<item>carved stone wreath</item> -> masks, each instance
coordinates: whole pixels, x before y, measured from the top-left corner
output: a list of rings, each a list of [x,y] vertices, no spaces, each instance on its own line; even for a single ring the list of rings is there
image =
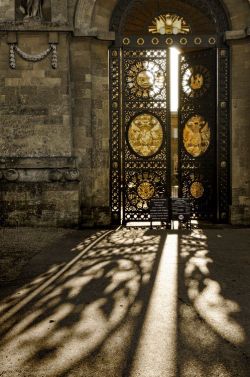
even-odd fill
[[[29,54],[21,50],[17,45],[18,44],[11,44],[10,46],[9,59],[10,68],[15,69],[16,69],[16,53],[24,60],[31,62],[38,62],[44,60],[51,52],[51,65],[53,69],[56,69],[58,64],[57,53],[57,48],[56,44],[50,44],[48,48],[44,51],[39,54]]]

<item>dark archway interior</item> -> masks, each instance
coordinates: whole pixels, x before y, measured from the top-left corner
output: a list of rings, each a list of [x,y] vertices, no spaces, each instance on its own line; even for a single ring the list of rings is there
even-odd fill
[[[115,31],[122,35],[128,35],[149,34],[148,28],[152,23],[153,19],[161,14],[172,13],[176,14],[184,18],[187,23],[191,26],[191,34],[210,34],[222,32],[230,28],[228,15],[226,11],[220,2],[212,0],[213,1],[201,0],[173,0],[169,1],[163,0],[148,0],[144,1],[138,0],[120,0],[120,1],[115,9],[111,20],[110,29]]]

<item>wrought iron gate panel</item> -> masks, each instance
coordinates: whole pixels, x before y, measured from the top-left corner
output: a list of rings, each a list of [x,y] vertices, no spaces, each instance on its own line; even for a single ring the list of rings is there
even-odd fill
[[[191,202],[193,216],[200,219],[212,220],[216,219],[217,198],[216,149],[217,138],[216,113],[216,95],[217,91],[216,84],[217,80],[216,69],[216,49],[209,49],[198,51],[185,53],[181,55],[180,74],[180,98],[179,121],[179,194],[181,197],[190,198]]]
[[[139,49],[123,48],[122,64],[123,70],[122,82],[123,104],[123,124],[122,128],[123,138],[123,181],[124,185],[123,196],[123,221],[144,221],[149,220],[149,203],[152,198],[169,196],[170,188],[170,130],[169,107],[169,62],[167,49]]]
[[[217,103],[218,119],[217,123],[218,125],[218,154],[217,158],[218,180],[218,213],[217,217],[220,222],[228,222],[229,218],[229,204],[231,204],[230,179],[230,126],[229,128],[230,114],[229,104],[230,102],[230,95],[229,91],[230,89],[229,80],[230,74],[229,61],[230,63],[229,49],[225,47],[217,49],[218,81],[218,99]]]
[[[111,182],[110,197],[111,207],[112,223],[116,224],[120,224],[121,196],[121,105],[121,84],[120,80],[121,76],[120,69],[121,71],[120,62],[121,62],[120,55],[120,48],[111,48],[109,58],[110,92],[110,120],[111,124],[110,135],[111,166],[110,171],[110,178]]]

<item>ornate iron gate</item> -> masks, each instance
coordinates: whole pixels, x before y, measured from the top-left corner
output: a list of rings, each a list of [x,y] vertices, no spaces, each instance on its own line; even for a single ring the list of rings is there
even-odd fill
[[[152,198],[169,196],[170,186],[170,138],[169,99],[169,77],[168,70],[169,64],[168,60],[169,49],[123,49],[123,90],[124,94],[123,103],[123,149],[124,153],[123,170],[124,187],[123,198],[124,221],[142,221],[149,220],[149,205]]]
[[[180,74],[180,97],[179,120],[179,196],[189,198],[191,200],[193,216],[200,219],[212,220],[216,220],[217,200],[217,186],[216,175],[217,169],[216,148],[217,130],[216,107],[217,103],[216,96],[217,93],[216,86],[217,79],[216,74],[216,49],[207,49],[207,50],[185,53],[181,55]]]
[[[112,162],[113,166],[112,185],[112,201],[113,205],[112,212],[115,220],[119,218],[118,207],[123,208],[122,218],[124,222],[133,221],[144,221],[149,220],[149,202],[153,198],[170,196],[170,130],[169,107],[169,53],[168,49],[159,49],[125,48],[121,50],[113,50],[111,54],[111,74],[120,76],[122,80],[113,84],[111,89],[113,104],[111,114],[113,126],[115,122],[121,131],[113,131],[111,136],[112,144]],[[119,194],[119,184],[123,186],[123,195]],[[119,177],[119,168],[121,172],[120,181]]]
[[[229,51],[213,36],[207,36],[197,48],[197,37],[184,38],[175,36],[175,40],[162,36],[162,40],[154,37],[133,37],[117,40],[117,47],[110,48],[110,110],[111,132],[110,136],[111,148],[111,210],[113,223],[149,220],[149,203],[152,198],[163,197],[170,197],[171,180],[171,139],[169,97],[169,50],[165,44],[176,42],[177,47],[194,51],[181,54],[180,75],[179,145],[179,196],[190,198],[194,217],[205,220],[227,222],[229,217],[230,191],[230,152],[229,109]]]

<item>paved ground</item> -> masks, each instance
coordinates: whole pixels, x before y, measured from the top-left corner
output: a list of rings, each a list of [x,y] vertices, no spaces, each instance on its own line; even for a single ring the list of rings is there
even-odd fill
[[[250,337],[250,297],[249,293],[250,271],[250,229],[215,229],[184,231],[151,230],[140,228],[122,228],[114,231],[96,230],[34,229],[0,229],[0,311],[0,377],[183,377],[249,377]]]

